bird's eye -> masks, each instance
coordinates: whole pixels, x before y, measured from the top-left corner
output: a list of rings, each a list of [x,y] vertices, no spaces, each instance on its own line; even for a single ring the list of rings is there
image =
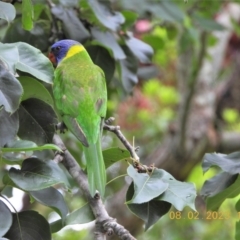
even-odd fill
[[[62,48],[59,46],[55,48],[56,50],[57,51],[58,51]]]

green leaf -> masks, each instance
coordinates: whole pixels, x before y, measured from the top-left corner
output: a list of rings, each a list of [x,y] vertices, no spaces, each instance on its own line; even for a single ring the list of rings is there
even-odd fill
[[[66,216],[66,219],[64,225],[61,220],[61,219],[58,220],[53,222],[50,224],[52,233],[56,232],[63,228],[64,226],[78,224],[82,224],[90,222],[94,220],[95,220],[95,218],[89,204],[85,204],[85,205],[78,209],[70,213]]]
[[[84,7],[85,8],[87,7],[91,9],[93,13],[92,15],[92,19],[91,20],[96,23],[99,22],[105,27],[115,32],[117,31],[122,23],[124,23],[124,18],[120,12],[116,12],[112,11],[111,7],[109,2],[105,1],[92,0],[90,1],[85,0],[81,0],[80,5]]]
[[[107,82],[110,82],[112,79],[114,74],[115,68],[115,62],[114,60],[107,49],[103,47],[95,45],[92,45],[86,48],[86,49],[94,63],[95,64],[99,66],[104,72]]]
[[[125,160],[130,158],[131,156],[129,152],[129,151],[116,147],[118,148],[111,148],[103,150],[102,152],[105,164],[106,169],[107,168],[113,164],[119,161]]]
[[[235,229],[235,238],[233,239],[238,240],[240,240],[240,221],[237,221],[235,227],[236,231]]]
[[[43,52],[47,52],[49,47],[49,33],[51,30],[51,24],[49,20],[46,20],[42,19],[35,23],[31,31],[24,30],[22,27],[22,23],[20,18],[18,18],[14,20],[14,21],[7,30],[7,31],[3,39],[3,42],[6,43],[25,42],[39,49]],[[19,54],[16,54],[15,56],[15,57]]]
[[[44,55],[42,54],[40,50],[26,43],[22,42],[16,42],[18,43],[6,44],[1,44],[0,42],[0,50],[5,48],[4,55],[0,54],[1,57],[2,55],[3,61],[7,63],[11,70],[16,69],[20,70],[21,71],[26,72],[43,81],[48,83],[52,83],[54,72],[54,70],[52,64],[48,58]]]
[[[127,39],[125,40],[126,44],[132,52],[139,60],[140,62],[145,63],[149,63],[151,62],[151,58],[153,54],[153,50],[151,46],[138,39],[133,37],[129,35]]]
[[[63,6],[55,6],[51,8],[51,11],[56,18],[61,20],[63,25],[64,32],[67,38],[75,40],[80,42],[83,43],[89,39],[90,38],[90,34],[88,30],[84,27],[83,23],[81,22],[77,16],[76,11],[73,10],[75,9],[65,8],[61,7]]]
[[[6,70],[4,66],[0,63],[0,107],[3,106],[4,106],[5,111],[12,113],[16,111],[19,106],[20,100],[23,93],[23,90],[21,85],[17,79],[8,71]]]
[[[33,27],[34,11],[33,5],[31,0],[22,0],[22,25],[25,30],[31,30]]]
[[[164,173],[159,171],[155,171],[155,170],[151,173],[150,174],[144,173],[138,173],[134,167],[130,165],[127,170],[129,176],[133,179],[134,187],[134,193],[133,198],[127,203],[139,203],[137,204],[148,202],[161,194],[165,191],[166,191],[169,186],[169,184],[163,181],[162,178]]]
[[[209,31],[221,31],[225,29],[222,25],[211,19],[209,19],[198,14],[194,13],[192,16],[192,17],[194,21],[202,30]]]
[[[90,29],[92,30],[91,31],[92,35],[96,40],[99,43],[105,47],[109,49],[113,52],[113,57],[117,60],[125,59],[126,57],[125,53],[124,52],[121,48],[116,39],[112,33],[108,31],[104,32],[99,30],[98,28],[94,27]]]
[[[44,102],[38,99],[34,98],[29,98],[21,103],[19,110],[18,109],[20,123],[18,135],[21,139],[27,139],[36,143],[39,145],[52,142],[53,135],[55,131],[55,126],[57,122],[57,117],[52,107]]]
[[[53,144],[47,144],[40,146],[36,146],[28,147],[30,146],[25,147],[13,148],[2,148],[1,150],[3,153],[8,152],[12,152],[29,151],[37,151],[48,150],[46,149],[51,150],[62,151],[59,147]]]
[[[8,231],[12,224],[13,219],[12,218],[12,214],[11,212],[5,203],[1,200],[0,201],[0,214],[1,212],[0,217],[0,237],[4,236],[7,231]]]
[[[178,181],[171,175],[165,171],[160,169],[153,170],[155,174],[156,172],[160,175],[162,175],[161,180],[169,184],[167,190],[161,195],[157,198],[159,200],[168,202],[172,204],[177,210],[182,211],[184,207],[188,206],[194,210],[195,211],[196,211],[195,206],[196,190],[195,186],[191,183],[182,182]]]
[[[63,222],[64,221],[68,212],[68,209],[63,197],[61,193],[56,189],[52,187],[51,187],[49,188],[48,188],[36,191],[30,191],[31,196],[40,203],[49,207],[53,209],[61,216]]]
[[[18,240],[30,240],[37,239],[52,240],[51,236],[50,227],[46,219],[41,215],[35,211],[25,211],[14,214],[13,215],[13,223],[11,227],[7,233],[4,237],[11,239]]]
[[[239,195],[240,193],[240,176],[239,174],[235,182],[227,188],[226,189],[211,197],[208,197],[206,201],[207,206],[207,210],[217,211],[223,202],[228,198],[233,198]]]
[[[204,155],[204,159],[202,165],[203,171],[204,173],[209,170],[209,168],[213,166],[217,166],[221,168],[224,172],[227,172],[231,174],[231,175],[238,174],[240,171],[240,152],[236,152],[226,155],[227,154],[212,153],[208,153]]]
[[[48,83],[52,83],[54,70],[52,64],[48,58],[44,55],[42,54],[40,50],[28,44],[21,42],[17,42],[16,45],[18,49],[19,53],[19,60],[16,64],[16,68],[24,72],[28,72],[29,73],[35,77],[43,81]]]
[[[121,45],[122,48],[127,57],[126,59],[120,60],[119,61],[119,65],[118,69],[123,86],[125,91],[129,93],[132,91],[134,84],[135,86],[138,82],[138,79],[136,74],[137,72],[138,66],[138,62],[136,58],[130,50],[126,45]]]
[[[4,44],[0,42],[0,59],[5,63],[8,65],[8,69],[13,73],[15,73],[16,67],[15,69],[15,64],[18,60],[19,59],[18,52],[18,48],[11,44]]]
[[[1,110],[0,111],[0,148],[2,147],[10,141],[14,139],[17,133],[19,126],[19,119],[18,112],[13,113],[15,114],[10,114],[3,109]]]
[[[126,197],[127,207],[137,216],[142,219],[145,223],[145,230],[146,230],[154,224],[164,215],[170,210],[171,206],[171,204],[167,202],[163,201],[152,200],[148,202],[140,204],[135,204],[129,203],[129,202],[132,198],[134,194],[134,190],[133,183],[129,186]]]
[[[8,21],[9,22],[13,21],[16,15],[16,11],[14,7],[11,3],[7,3],[0,1],[0,19],[4,19]]]
[[[122,13],[122,14],[125,19],[125,21],[122,26],[122,28],[125,28],[127,30],[134,25],[134,24],[138,18],[138,14],[135,12],[128,10],[124,10],[120,12]]]
[[[26,100],[30,98],[36,98],[41,100],[45,102],[53,107],[54,105],[53,99],[51,95],[47,89],[39,82],[35,79],[27,76],[21,76],[23,77],[19,77],[18,79],[23,87],[24,93],[21,99],[22,101]]]
[[[27,151],[29,152],[23,151],[15,151],[12,149],[32,148],[38,146],[33,142],[19,139],[17,140],[13,139],[15,140],[8,142],[4,149],[2,147],[1,151],[3,154],[4,163],[5,162],[8,164],[13,164],[16,162],[21,161],[33,155],[33,151]],[[4,150],[6,150],[6,147],[8,149],[5,153]],[[14,151],[11,151],[12,150]]]
[[[201,190],[201,196],[205,197],[203,198],[211,197],[223,191],[230,186],[235,182],[238,176],[238,174],[233,175],[226,172],[222,172],[220,173],[208,180],[204,182],[204,184]]]
[[[16,169],[12,167],[8,173],[9,178],[17,187],[26,191],[35,191],[47,188],[56,184],[62,183],[67,187],[69,187],[68,179],[65,173],[59,165],[52,161],[45,161],[35,158],[30,158],[25,160],[24,159],[21,170]],[[11,183],[6,182],[8,178],[3,182],[7,185],[11,185]]]

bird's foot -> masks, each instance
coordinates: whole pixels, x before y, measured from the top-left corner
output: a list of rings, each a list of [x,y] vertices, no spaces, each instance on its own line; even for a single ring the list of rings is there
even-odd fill
[[[55,126],[56,130],[59,130],[61,134],[62,133],[65,133],[66,130],[68,130],[66,124],[65,126],[64,122],[61,122],[56,125]]]

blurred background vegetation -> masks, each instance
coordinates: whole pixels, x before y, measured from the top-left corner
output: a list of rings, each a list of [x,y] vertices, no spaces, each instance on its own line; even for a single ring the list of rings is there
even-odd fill
[[[118,65],[113,68],[113,76],[108,82],[109,101],[108,106],[108,115],[116,117],[116,125],[120,125],[123,132],[130,142],[135,138],[135,145],[140,146],[139,155],[143,164],[153,164],[168,171],[176,178],[180,180],[194,182],[199,192],[205,180],[214,174],[214,170],[203,176],[201,166],[202,158],[206,152],[218,152],[229,153],[240,149],[240,66],[240,5],[239,1],[217,0],[175,0],[171,1],[165,0],[154,1],[140,0],[123,0],[119,1],[111,1],[114,10],[122,13],[126,19],[124,25],[125,31],[132,32],[134,37],[140,39],[150,45],[154,51],[152,62],[139,61],[134,73],[137,77],[135,82],[128,85],[122,80],[117,71]],[[205,204],[200,195],[196,200],[196,207],[199,212],[198,219],[192,219],[191,210],[187,208],[182,212],[180,220],[169,215],[177,212],[173,209],[148,231],[144,232],[142,221],[132,215],[124,204],[124,199],[127,188],[122,187],[126,180],[122,178],[108,185],[106,205],[111,216],[116,217],[121,224],[140,240],[178,240],[182,239],[191,240],[234,239],[235,231],[235,222],[240,218],[234,210],[235,198],[225,202],[219,211],[223,214],[229,214],[229,218],[207,220]],[[47,54],[49,46],[56,40],[63,38],[72,38],[83,42],[87,47],[97,45],[94,39],[90,39],[87,33],[80,30],[72,17],[74,12],[86,27],[90,24],[96,24],[96,19],[90,19],[88,9],[84,12],[85,1],[63,0],[50,2],[41,0],[34,0],[34,28],[30,31],[23,30],[21,23],[21,4],[17,1],[13,1],[17,11],[17,17],[10,25],[0,20],[0,41],[6,43],[21,41],[29,43]],[[52,237],[57,240],[90,239],[87,230],[78,231],[73,229],[64,229]],[[69,148],[80,164],[85,165],[79,158],[79,147],[71,133],[63,136]],[[82,201],[77,191],[72,193],[67,193],[66,197],[70,210],[80,206]],[[124,173],[128,164],[116,164],[108,170],[109,180]],[[104,148],[118,145],[122,147],[116,138],[107,132],[104,137]],[[46,208],[36,204],[36,208],[51,219],[55,217]],[[26,196],[23,200],[22,209],[27,209],[30,205]],[[50,12],[53,7],[52,3],[57,4],[57,10],[62,12]],[[80,13],[76,7],[79,3],[82,8]],[[118,31],[112,31],[120,37],[122,33]],[[85,225],[79,227],[85,229]]]

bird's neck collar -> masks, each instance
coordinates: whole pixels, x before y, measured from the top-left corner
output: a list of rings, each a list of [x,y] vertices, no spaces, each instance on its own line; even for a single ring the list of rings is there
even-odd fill
[[[70,47],[65,57],[64,56],[64,60],[68,58],[73,56],[74,55],[83,51],[85,51],[85,48],[81,45],[75,45],[71,47]]]

